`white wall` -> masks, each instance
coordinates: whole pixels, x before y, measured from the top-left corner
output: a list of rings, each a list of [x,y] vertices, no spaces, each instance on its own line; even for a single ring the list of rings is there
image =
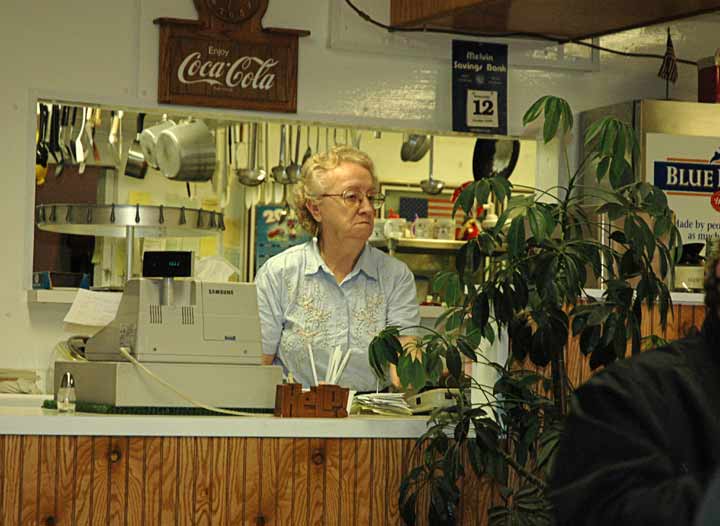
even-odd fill
[[[27,305],[26,289],[29,284],[33,211],[33,156],[34,100],[40,96],[141,106],[156,106],[158,31],[152,20],[157,17],[196,18],[192,0],[74,0],[66,3],[53,0],[5,0],[0,19],[0,154],[2,250],[0,261],[0,333],[5,338],[0,354],[0,367],[29,367],[44,371],[53,343],[65,337],[61,321],[67,307],[60,305]],[[450,65],[448,59],[408,57],[389,47],[384,55],[363,51],[363,45],[354,46],[355,51],[328,49],[328,23],[331,0],[272,0],[264,24],[268,26],[309,29],[313,34],[300,42],[298,118],[323,121],[446,130],[451,128]],[[513,70],[510,74],[510,133],[521,133],[520,120],[524,109],[539,95],[551,93],[567,97],[576,111],[632,98],[659,97],[664,93],[663,83],[656,78],[657,61],[605,58],[598,72],[586,73],[558,70]],[[684,22],[679,28],[675,41],[677,53],[693,59],[714,53],[718,25],[712,17],[709,22]],[[654,28],[603,39],[605,43],[637,51],[664,51],[664,28]],[[681,80],[673,95],[692,101],[695,96],[695,70],[681,66]],[[370,34],[363,21],[352,19],[350,41],[357,32]],[[366,0],[358,5],[377,5],[379,0]]]

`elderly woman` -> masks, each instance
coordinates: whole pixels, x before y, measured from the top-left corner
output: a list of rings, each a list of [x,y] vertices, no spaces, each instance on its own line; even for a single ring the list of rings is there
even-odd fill
[[[382,206],[384,196],[378,193],[378,182],[371,159],[363,152],[345,146],[312,156],[302,167],[301,179],[295,191],[295,208],[302,226],[316,237],[311,241],[291,248],[269,259],[259,270],[256,279],[263,342],[264,364],[281,363],[294,378],[306,386],[314,385],[310,348],[319,382],[324,379],[334,351],[339,347],[343,358],[350,352],[347,365],[337,383],[361,391],[375,390],[378,384],[369,366],[368,349],[370,340],[388,325],[408,327],[420,323],[414,276],[404,263],[367,244],[373,230],[375,211]],[[391,382],[399,386],[396,372],[391,370]]]

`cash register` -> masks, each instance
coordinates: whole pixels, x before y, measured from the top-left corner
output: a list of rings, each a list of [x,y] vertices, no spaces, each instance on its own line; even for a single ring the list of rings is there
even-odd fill
[[[70,372],[74,378],[77,401],[124,407],[189,407],[193,405],[187,398],[217,407],[256,410],[271,410],[274,406],[275,386],[283,382],[281,366],[261,366],[261,336],[255,284],[249,283],[211,283],[192,279],[192,252],[144,252],[142,277],[127,280],[115,319],[87,341],[85,352],[86,361],[55,362],[55,392],[66,372]],[[129,357],[140,363],[132,363]]]

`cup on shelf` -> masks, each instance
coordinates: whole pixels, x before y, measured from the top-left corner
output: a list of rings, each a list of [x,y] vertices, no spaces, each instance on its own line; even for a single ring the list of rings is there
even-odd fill
[[[385,222],[383,232],[385,238],[400,238],[404,237],[407,221],[403,218],[388,218]]]
[[[435,220],[432,218],[417,218],[413,224],[413,231],[415,238],[420,239],[432,239],[434,236],[435,224]]]
[[[386,219],[384,218],[375,218],[374,224],[373,231],[371,235],[370,240],[375,241],[384,239],[384,230]]]
[[[436,221],[434,235],[435,239],[448,240],[455,240],[456,226],[455,220],[451,218],[438,218]]]

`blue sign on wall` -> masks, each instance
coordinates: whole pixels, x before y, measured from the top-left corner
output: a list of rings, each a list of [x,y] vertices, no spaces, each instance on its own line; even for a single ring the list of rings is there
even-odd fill
[[[466,41],[453,40],[452,58],[453,127],[454,131],[468,131],[481,133],[507,135],[507,80],[508,60],[507,45]]]
[[[654,161],[654,184],[662,189],[666,191],[683,192],[696,192],[713,193],[720,188],[720,166],[716,164],[706,164],[666,161]]]

